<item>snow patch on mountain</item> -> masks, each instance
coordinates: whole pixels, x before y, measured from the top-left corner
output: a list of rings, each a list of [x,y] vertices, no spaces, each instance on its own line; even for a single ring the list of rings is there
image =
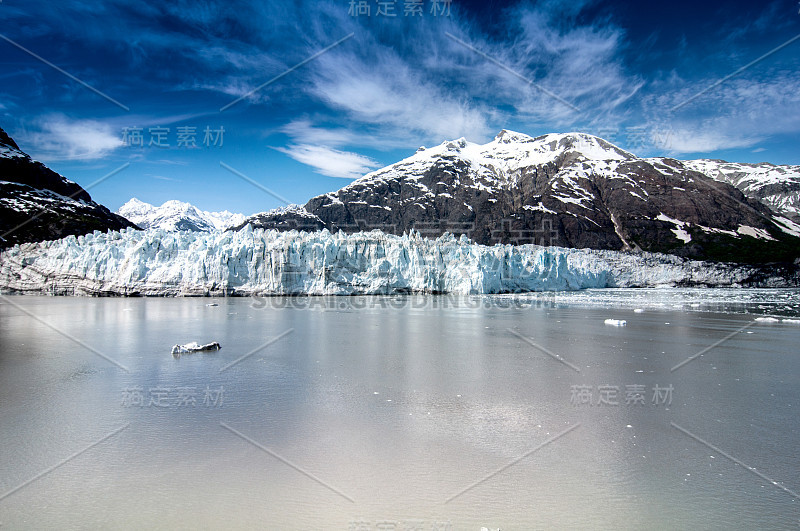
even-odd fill
[[[16,143],[6,133],[1,127],[0,130],[0,158],[5,158],[9,159],[16,158],[29,158],[28,155],[21,151]]]
[[[19,150],[9,146],[0,143],[0,158],[6,158],[10,159],[13,158],[27,158],[27,155]]]
[[[661,213],[655,218],[658,220],[667,222],[675,225],[675,228],[671,229],[676,238],[686,243],[690,242],[692,238],[690,234],[683,228],[692,225],[687,222],[681,221],[670,217],[663,213]]]
[[[169,231],[177,231],[184,230],[205,232],[214,231],[221,231],[244,222],[245,216],[227,211],[215,212],[202,211],[188,203],[172,200],[166,202],[159,207],[141,201],[136,198],[132,198],[119,209],[118,213],[143,229],[159,229]]]
[[[753,237],[754,238],[774,241],[775,240],[767,231],[749,226],[742,225],[737,228],[737,232],[740,234]]]
[[[775,216],[774,219],[777,225],[785,232],[794,236],[800,237],[800,224],[796,223],[791,220],[781,216]]]
[[[59,208],[75,214],[88,205],[84,199],[77,199],[62,195],[47,189],[35,189],[11,182],[0,180],[0,190],[8,189],[14,192],[0,197],[0,207],[7,207],[27,214],[34,215],[44,210]]]

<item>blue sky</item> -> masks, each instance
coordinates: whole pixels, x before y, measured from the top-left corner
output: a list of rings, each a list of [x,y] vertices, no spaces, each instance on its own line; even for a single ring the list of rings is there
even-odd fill
[[[551,132],[581,131],[596,134],[638,154],[800,165],[800,38],[720,83],[726,77],[800,34],[800,6],[796,1],[756,2],[494,2],[444,1],[384,0],[286,1],[107,2],[1,0],[0,15],[0,124],[28,154],[86,187],[126,164],[125,168],[88,189],[93,198],[115,210],[132,196],[158,205],[169,199],[188,201],[206,210],[229,210],[250,214],[283,205],[282,199],[302,204],[314,195],[338,189],[357,176],[410,155],[418,147],[461,137],[484,144],[505,127],[535,136]],[[126,145],[125,129],[141,128],[143,145]],[[328,48],[325,52],[287,73],[289,69]],[[388,5],[394,6],[395,17],[387,16]],[[371,13],[357,12],[361,2]]]

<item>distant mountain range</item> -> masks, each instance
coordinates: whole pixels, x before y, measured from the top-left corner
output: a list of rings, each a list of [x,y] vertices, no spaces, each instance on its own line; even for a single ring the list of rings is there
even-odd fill
[[[135,227],[133,223],[93,201],[88,193],[76,183],[67,179],[31,158],[0,128],[0,249],[18,243],[56,239],[71,235],[80,235],[97,230],[104,231]]]
[[[701,159],[682,162],[688,168],[700,172],[719,181],[728,183],[736,187],[748,197],[759,200],[768,205],[777,212],[788,216],[800,222],[800,165],[776,165],[765,162],[756,164],[740,163],[732,163],[721,160],[711,159]]]
[[[597,137],[583,133],[551,134],[534,138],[504,129],[490,142],[481,146],[459,138],[431,148],[421,148],[413,155],[397,163],[368,174],[337,191],[314,197],[301,209],[293,208],[253,215],[244,222],[258,228],[343,231],[348,232],[377,229],[398,235],[414,229],[431,238],[445,233],[464,234],[477,243],[532,243],[577,248],[662,252],[690,258],[753,263],[792,261],[800,257],[800,229],[797,194],[800,187],[800,166],[787,166],[736,164],[710,160],[684,161],[664,157],[641,158]]]
[[[183,230],[207,232],[218,230],[224,230],[244,222],[246,216],[225,211],[219,212],[209,212],[200,210],[191,204],[174,200],[168,201],[158,207],[133,198],[119,208],[117,213],[143,229],[159,229],[169,231],[178,231]]]

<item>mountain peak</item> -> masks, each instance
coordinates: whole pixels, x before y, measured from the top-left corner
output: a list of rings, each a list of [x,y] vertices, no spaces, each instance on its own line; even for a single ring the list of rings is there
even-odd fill
[[[14,149],[20,151],[19,147],[11,137],[0,127],[0,146],[4,145]]]
[[[548,145],[551,151],[570,151],[578,153],[591,160],[608,160],[613,159],[620,160],[637,158],[635,155],[601,138],[588,133],[578,132],[570,132],[566,133],[552,133],[536,137],[533,141],[538,141]]]
[[[529,142],[534,139],[528,135],[521,133],[505,129],[503,129],[494,137],[493,142],[501,143],[524,142]]]
[[[30,159],[30,157],[22,151],[12,138],[0,127],[0,158],[7,159]]]
[[[154,206],[150,204],[142,201],[135,197],[133,197],[123,205],[124,206],[120,208],[129,207],[152,207]]]
[[[471,142],[467,141],[465,137],[461,137],[455,140],[442,142],[442,145],[448,150],[452,150],[457,151],[463,149],[472,144]]]
[[[753,202],[744,203],[751,208],[742,208],[741,194],[731,186],[710,186],[704,181],[725,173],[737,188],[747,183],[741,165],[719,164],[708,161],[683,162],[664,158],[643,159],[599,137],[583,132],[552,133],[534,137],[504,129],[491,141],[481,145],[461,139],[447,141],[368,174],[338,190],[311,199],[304,208],[319,219],[318,224],[332,231],[364,231],[376,228],[399,235],[414,228],[427,237],[436,237],[446,232],[462,234],[480,243],[532,243],[594,249],[638,249],[703,259],[733,261],[794,260],[800,253],[800,240],[791,238],[800,234],[800,224],[784,216],[771,222],[769,207]],[[751,168],[746,171],[760,183],[785,181],[792,169]],[[257,226],[282,230],[300,227],[316,228],[294,216],[281,226],[269,219]],[[776,204],[785,212],[797,207],[791,198]]]
[[[168,200],[158,207],[133,198],[117,210],[119,214],[144,229],[151,228],[157,228],[169,231],[184,230],[207,232],[226,229],[243,221],[245,217],[240,214],[233,214],[227,211],[219,212],[206,212],[201,210],[189,203],[176,200]]]
[[[110,212],[107,208],[92,201],[91,197],[81,186],[53,171],[40,162],[31,159],[4,130],[0,127],[0,235],[0,248],[20,243],[55,239],[70,235],[82,235],[96,230],[105,231],[111,229],[116,230],[131,226],[128,221]]]

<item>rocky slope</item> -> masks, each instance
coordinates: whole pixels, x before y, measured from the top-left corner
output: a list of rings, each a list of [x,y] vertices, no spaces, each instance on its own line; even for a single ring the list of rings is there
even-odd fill
[[[317,216],[307,211],[303,206],[292,204],[285,207],[281,207],[246,218],[240,223],[232,227],[231,230],[239,230],[247,225],[257,229],[273,229],[281,231],[297,230],[300,231],[313,232],[326,228],[326,224]]]
[[[178,231],[183,230],[207,232],[218,230],[224,230],[244,222],[245,216],[227,211],[215,212],[202,211],[191,204],[174,200],[168,201],[158,207],[133,198],[118,209],[117,213],[143,229],[160,229],[170,231]]]
[[[94,202],[86,191],[76,183],[69,180],[29,157],[17,145],[4,131],[0,128],[0,248],[19,243],[55,239],[70,235],[81,235],[97,230],[103,231],[120,229],[134,226],[131,222],[111,212],[105,207]]]
[[[302,217],[295,212],[261,214],[247,219],[255,227],[311,229],[320,225],[332,231],[352,232],[377,229],[396,235],[417,229],[423,236],[436,237],[446,232],[464,234],[477,243],[532,243],[577,248],[662,252],[690,258],[750,263],[791,262],[800,256],[800,225],[755,199],[747,198],[737,187],[711,179],[700,164],[665,158],[642,159],[602,139],[582,133],[552,134],[535,138],[504,130],[492,141],[482,146],[460,139],[429,148],[420,148],[414,155],[388,167],[372,172],[339,190],[310,199]]]

